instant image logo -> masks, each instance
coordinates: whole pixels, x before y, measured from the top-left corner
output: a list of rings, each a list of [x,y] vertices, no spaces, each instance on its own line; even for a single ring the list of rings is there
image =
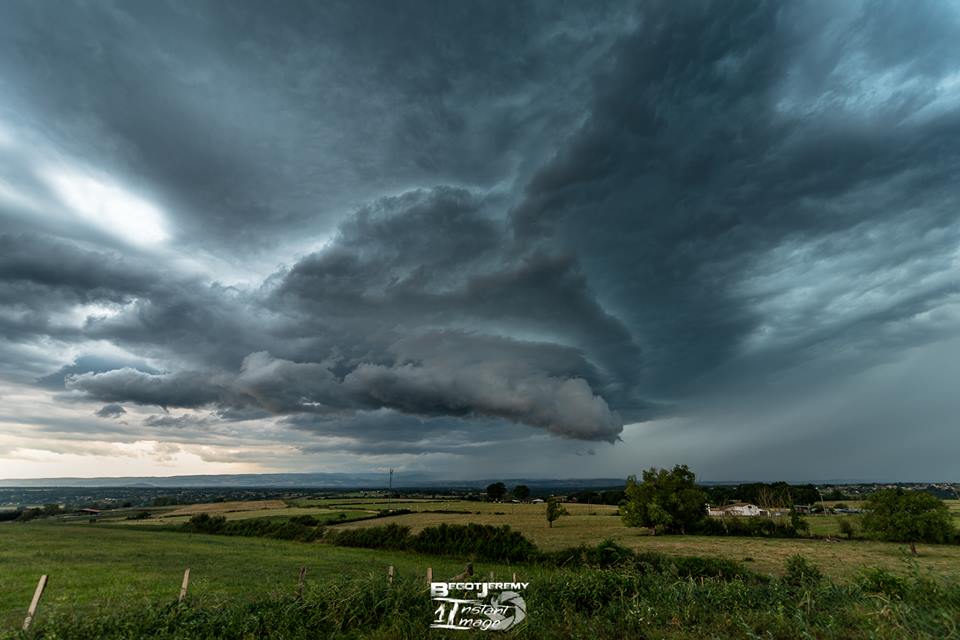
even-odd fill
[[[529,583],[521,582],[432,582],[430,587],[432,600],[437,606],[435,610],[431,628],[461,630],[475,629],[486,630],[506,630],[516,626],[526,617],[526,604],[520,592],[528,587]]]

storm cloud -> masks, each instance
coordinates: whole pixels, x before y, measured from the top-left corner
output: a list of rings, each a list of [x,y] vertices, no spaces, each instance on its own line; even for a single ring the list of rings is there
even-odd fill
[[[603,475],[606,464],[669,464],[684,451],[742,445],[735,463],[703,463],[715,476],[738,473],[753,450],[764,457],[805,428],[853,443],[890,412],[853,405],[800,426],[776,413],[849,385],[863,399],[879,367],[905,366],[939,381],[944,365],[931,355],[960,330],[960,193],[955,179],[960,162],[960,11],[941,3],[622,3],[595,8],[544,2],[497,4],[288,3],[267,11],[254,3],[159,3],[123,6],[11,2],[0,14],[0,381],[50,399],[60,433],[76,411],[76,438],[110,427],[134,438],[200,447],[209,460],[252,460],[259,446],[272,468],[300,468],[295,458],[368,461],[393,455],[493,461],[498,445],[559,460],[590,448],[576,475]],[[875,452],[857,473],[866,477],[883,456]],[[664,437],[660,424],[694,424]],[[729,427],[733,410],[743,413],[747,427]],[[8,422],[42,428],[33,414]]]

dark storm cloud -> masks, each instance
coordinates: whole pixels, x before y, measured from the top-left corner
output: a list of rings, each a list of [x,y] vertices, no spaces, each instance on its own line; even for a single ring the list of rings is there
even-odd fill
[[[0,67],[8,84],[7,100],[22,127],[40,130],[67,152],[96,156],[114,172],[151,185],[150,191],[166,204],[185,233],[181,239],[196,246],[243,244],[257,246],[288,240],[285,233],[328,231],[345,211],[379,193],[400,191],[412,184],[442,182],[492,185],[551,149],[543,135],[555,126],[574,121],[590,87],[587,74],[556,84],[556,67],[581,68],[609,47],[609,33],[620,28],[621,11],[584,7],[562,11],[551,3],[523,4],[464,3],[441,11],[432,3],[409,3],[400,11],[390,2],[289,3],[266,12],[256,3],[90,5],[67,3],[55,8],[25,2],[8,5],[0,30]]]
[[[127,362],[122,360],[89,356],[81,356],[71,364],[62,367],[54,373],[44,376],[36,381],[39,385],[55,390],[61,390],[66,388],[66,380],[68,376],[89,373],[102,373],[118,369],[129,368],[150,374],[160,373],[142,362]]]
[[[949,270],[958,235],[953,174],[959,159],[960,118],[955,108],[924,121],[909,121],[936,98],[935,74],[956,68],[957,54],[950,43],[957,32],[956,12],[944,6],[924,5],[919,17],[901,5],[885,6],[886,19],[878,20],[869,9],[862,15],[834,15],[833,31],[817,32],[827,20],[815,4],[725,3],[718,5],[650,5],[642,28],[618,45],[616,67],[599,82],[588,121],[527,186],[526,198],[511,216],[518,235],[541,243],[548,237],[580,251],[589,281],[636,333],[649,358],[650,387],[672,395],[697,376],[732,359],[750,335],[773,324],[757,303],[763,299],[742,290],[766,254],[781,246],[820,242],[803,267],[866,247],[868,262],[824,277],[837,280],[834,295],[881,269],[904,269],[918,276]],[[855,319],[854,326],[866,329],[907,319],[957,290],[955,281],[930,287],[906,304],[885,306]],[[895,73],[895,80],[916,77],[920,85],[897,88],[887,100],[855,94],[849,84],[881,82],[864,74]],[[924,53],[918,58],[897,39],[895,56],[872,54],[886,46],[886,28],[902,21],[901,31],[923,33]],[[889,226],[904,225],[929,231],[928,246],[899,250],[900,237],[871,242]],[[787,288],[831,283],[804,282],[804,272],[777,284]],[[816,333],[827,318],[815,318],[802,328]],[[805,346],[803,337],[790,347],[794,361]],[[861,63],[859,45],[870,49]]]
[[[321,439],[319,443],[300,447],[306,452],[348,451],[369,455],[424,454],[439,453],[469,455],[483,455],[493,453],[512,442],[521,441],[530,437],[534,430],[503,422],[484,420],[466,420],[454,418],[420,418],[386,410],[359,412],[347,418],[308,416],[295,416],[285,419],[283,423]]]
[[[115,304],[146,293],[155,281],[155,276],[149,273],[146,266],[108,252],[87,250],[70,244],[35,235],[0,235],[0,303],[8,312],[0,316],[0,330],[5,337],[12,338],[45,332],[49,334],[76,333],[75,328],[59,326],[54,314],[68,310],[75,305],[96,303]]]
[[[102,373],[88,373],[77,375],[71,375],[66,378],[66,385],[68,389],[81,391],[98,400],[119,402],[123,401],[146,405],[156,405],[162,407],[201,407],[222,400],[226,392],[209,379],[207,374],[196,372],[186,372],[167,374],[150,374],[130,368],[124,368]]]
[[[267,10],[242,3],[58,8],[71,30],[52,29],[48,8],[36,3],[8,5],[0,25],[4,97],[0,103],[0,214],[10,227],[0,240],[0,332],[17,353],[72,349],[40,384],[68,388],[67,399],[210,410],[227,424],[271,418],[320,439],[315,451],[469,454],[472,442],[533,442],[537,433],[616,443],[626,423],[744,402],[789,371],[798,396],[823,379],[858,376],[868,367],[956,334],[958,323],[960,88],[957,10],[943,3],[645,3],[592,8],[533,2],[509,5],[349,3],[287,4]],[[33,142],[41,165],[53,158],[103,172],[163,210],[170,238],[145,247],[95,233],[73,218],[59,225],[23,212],[55,201],[42,171],[30,170],[26,141]],[[214,423],[186,414],[149,418],[146,427],[201,428]],[[130,356],[87,354],[107,343]]]
[[[150,427],[171,428],[179,429],[202,426],[211,423],[210,417],[199,417],[186,414],[181,415],[152,415],[145,418],[143,424]]]
[[[106,404],[94,413],[99,417],[108,418],[117,418],[127,413],[125,409],[120,404]]]

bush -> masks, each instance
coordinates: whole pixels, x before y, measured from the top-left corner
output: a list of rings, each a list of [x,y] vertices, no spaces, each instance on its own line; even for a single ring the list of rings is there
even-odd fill
[[[406,549],[428,554],[442,555],[468,556],[476,559],[514,562],[534,558],[538,552],[536,546],[518,532],[514,531],[508,526],[497,526],[472,524],[454,525],[443,524],[437,527],[428,527],[416,535],[411,535],[409,527],[391,524],[384,526],[339,531],[330,538],[336,545],[370,548],[401,550]]]
[[[882,594],[892,598],[903,598],[906,593],[907,587],[907,580],[880,568],[869,568],[864,571],[859,578],[858,584],[865,592]]]
[[[848,518],[843,518],[839,523],[839,530],[841,534],[845,535],[848,539],[852,539],[856,533],[856,528],[854,523]]]
[[[226,518],[223,516],[211,516],[206,513],[202,513],[194,515],[190,518],[189,522],[184,524],[184,528],[190,531],[199,533],[218,534],[222,532],[226,524]]]
[[[252,519],[232,521],[227,521],[224,516],[211,516],[205,512],[191,517],[190,521],[181,526],[181,530],[190,532],[232,536],[261,537],[308,542],[315,541],[323,536],[324,528],[315,524],[309,524],[309,521],[318,522],[310,516],[302,516],[282,521],[278,521],[266,519]]]
[[[823,578],[823,574],[816,566],[811,564],[803,556],[795,555],[788,558],[786,562],[786,571],[783,581],[789,585],[798,587],[814,585],[820,582]]]
[[[421,553],[444,555],[469,556],[477,559],[513,562],[528,560],[537,554],[537,547],[519,532],[513,530],[507,525],[499,527],[472,523],[465,525],[454,525],[442,524],[437,527],[428,527],[412,538],[410,548]]]
[[[753,581],[763,581],[760,576],[748,570],[736,562],[722,558],[708,558],[692,556],[681,556],[675,557],[653,552],[637,553],[608,539],[594,547],[581,546],[540,554],[538,562],[548,566],[573,568],[578,567],[586,567],[596,569],[619,569],[642,575],[666,574],[682,578],[718,578],[724,580],[738,579]]]
[[[770,538],[795,538],[801,535],[793,523],[764,517],[732,517],[714,518],[705,518],[694,527],[691,532],[701,535],[726,536],[763,537]]]
[[[378,549],[403,550],[408,548],[410,543],[410,527],[393,524],[384,526],[341,530],[331,534],[331,541],[336,544],[342,546]]]
[[[862,523],[864,529],[873,533],[883,540],[910,543],[912,552],[916,553],[915,542],[941,543],[950,541],[954,535],[954,529],[950,513],[945,503],[934,496],[920,491],[905,491],[899,488],[878,491],[870,496],[866,506],[867,512]]]

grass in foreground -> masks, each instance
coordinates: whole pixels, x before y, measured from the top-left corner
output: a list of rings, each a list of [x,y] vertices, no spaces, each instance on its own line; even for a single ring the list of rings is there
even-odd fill
[[[844,586],[796,575],[790,580],[723,579],[685,580],[666,573],[647,573],[623,569],[560,571],[549,579],[535,580],[524,594],[528,616],[508,637],[528,639],[575,638],[665,638],[682,639],[723,638],[925,639],[952,640],[960,637],[960,583],[941,583],[917,576],[892,582],[884,577]],[[25,637],[93,639],[150,638],[232,639],[385,638],[450,638],[449,632],[434,632],[428,629],[434,610],[423,582],[403,578],[389,585],[380,577],[339,579],[310,589],[303,599],[285,596],[219,605],[194,598],[180,605],[170,601],[138,610],[129,607],[88,617],[71,613],[49,616]],[[9,638],[22,636],[14,631]]]
[[[100,615],[111,610],[167,602],[178,594],[184,568],[191,567],[190,593],[205,602],[245,602],[293,593],[299,566],[307,566],[309,583],[322,584],[345,577],[386,576],[387,565],[394,565],[399,576],[425,576],[428,565],[441,580],[463,572],[462,560],[429,557],[405,552],[375,551],[268,539],[189,534],[116,527],[38,523],[0,525],[0,629],[11,629],[20,626],[40,574],[48,574],[51,579],[41,605],[41,616],[67,614]],[[477,563],[477,571],[507,576],[515,569],[497,563]]]

